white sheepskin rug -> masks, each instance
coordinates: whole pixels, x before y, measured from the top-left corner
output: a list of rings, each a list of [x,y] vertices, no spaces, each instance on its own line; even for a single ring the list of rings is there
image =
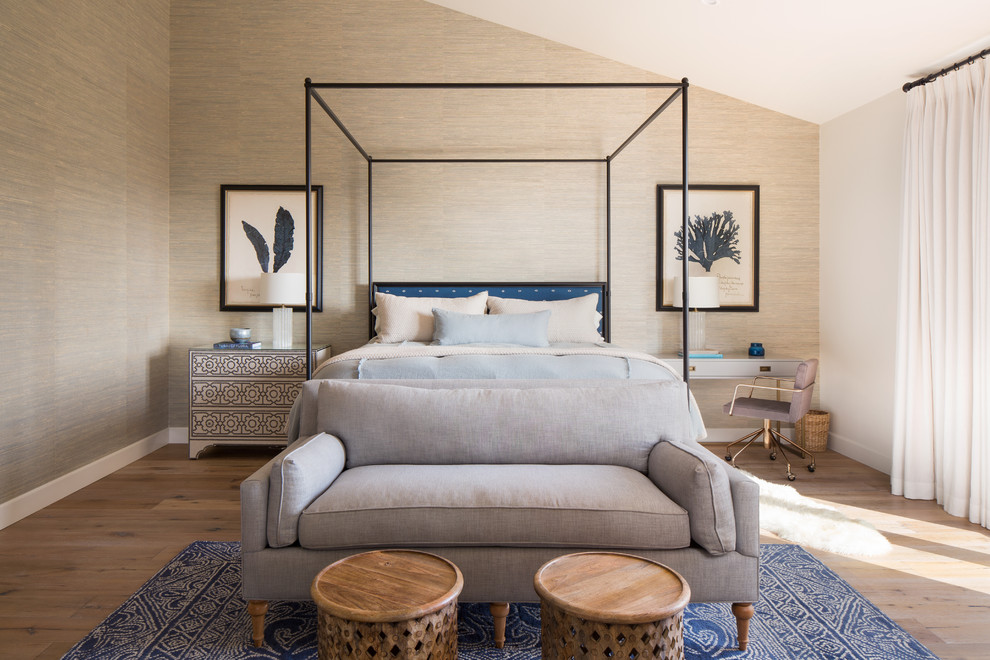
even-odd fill
[[[874,526],[865,521],[850,518],[831,506],[803,496],[790,486],[770,483],[745,472],[745,474],[760,486],[760,528],[782,538],[805,546],[845,555],[862,556],[880,556],[890,551],[892,545]]]

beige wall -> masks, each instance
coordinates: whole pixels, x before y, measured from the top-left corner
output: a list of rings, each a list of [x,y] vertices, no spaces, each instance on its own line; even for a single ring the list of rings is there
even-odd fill
[[[821,126],[821,183],[822,197],[821,248],[822,270],[821,281],[821,334],[823,363],[830,365],[822,383],[822,403],[832,412],[830,446],[848,456],[887,473],[891,470],[900,228],[903,135],[906,118],[906,95],[899,89]]]
[[[0,166],[0,357],[6,378],[0,384],[0,503],[163,429],[186,424],[186,350],[224,337],[232,325],[252,325],[263,339],[270,333],[268,314],[219,312],[219,186],[223,183],[302,183],[303,80],[387,81],[467,80],[656,80],[641,71],[415,0],[351,0],[332,3],[237,1],[207,3],[175,0],[109,5],[81,0],[51,5],[0,0],[0,128],[3,156]],[[438,168],[381,175],[376,266],[378,276],[431,278],[603,279],[601,210],[605,201],[600,174],[581,165],[572,173]],[[710,339],[726,349],[741,349],[759,339],[776,355],[818,354],[818,127],[694,87],[691,91],[691,178],[696,183],[757,183],[762,186],[761,313],[710,315]],[[655,185],[678,180],[679,112],[675,106],[622,155],[613,166],[613,326],[615,343],[647,351],[674,350],[678,344],[677,316],[654,312]],[[366,338],[365,165],[326,124],[317,127],[316,182],[327,186],[324,286],[326,311],[315,316],[315,337],[333,342],[336,352],[356,346]],[[696,390],[710,425],[727,426],[717,409],[730,384],[699,383]],[[454,124],[462,109],[437,99],[415,101],[407,111]],[[612,119],[639,121],[642,100],[603,111]],[[553,118],[571,101],[547,99],[533,112],[537,121]],[[564,137],[585,143],[589,133],[567,122]],[[612,143],[612,134],[590,134],[604,154]],[[492,144],[504,138],[496,117],[490,116]],[[526,139],[543,144],[539,131]]]
[[[304,78],[320,81],[644,81],[658,78],[620,64],[416,0],[343,0],[331,3],[247,1],[209,3],[175,0],[172,4],[171,151],[170,426],[187,425],[187,348],[224,338],[231,326],[251,326],[262,339],[270,338],[270,314],[218,311],[219,263],[219,185],[226,183],[303,184]],[[603,279],[603,179],[590,165],[561,173],[560,168],[425,167],[418,170],[377,168],[375,277],[433,279]],[[691,179],[696,183],[761,184],[761,312],[709,314],[709,341],[728,350],[744,350],[750,341],[762,341],[771,354],[807,357],[818,355],[818,126],[692,87],[690,112]],[[679,109],[676,104],[615,161],[613,172],[613,342],[644,351],[676,350],[679,335],[676,314],[654,312],[655,242],[655,185],[679,180]],[[314,315],[314,339],[332,342],[335,354],[367,340],[366,166],[326,119],[315,122],[315,183],[325,185],[324,313]],[[441,118],[447,139],[453,139],[463,112],[484,113],[486,147],[501,143],[506,133],[499,114],[484,104],[426,95],[402,103],[407,116]],[[711,426],[729,426],[719,411],[732,387],[730,383],[699,383],[696,391]],[[535,106],[532,119],[549,123],[573,101],[548,95]],[[628,101],[608,110],[608,123],[644,120],[641,101]],[[587,143],[589,135],[567,119],[564,141]],[[519,143],[542,145],[549,129],[531,129]],[[405,145],[418,141],[404,124],[394,129]],[[612,135],[590,134],[604,156]],[[361,99],[352,102],[355,118],[369,107]],[[303,339],[303,324],[296,321],[296,339]],[[377,135],[371,122],[369,142]]]
[[[0,502],[6,501],[167,427],[168,263],[168,23],[168,0],[117,3],[83,0],[49,3],[0,0],[0,313]]]

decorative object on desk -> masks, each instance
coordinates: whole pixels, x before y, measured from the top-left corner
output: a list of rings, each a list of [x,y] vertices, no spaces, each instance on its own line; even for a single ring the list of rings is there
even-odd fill
[[[754,342],[750,344],[748,351],[749,356],[754,357],[765,357],[765,350],[762,344],[758,342]]]
[[[688,277],[688,301],[690,309],[689,316],[689,331],[687,345],[690,356],[704,357],[706,354],[719,353],[707,348],[705,312],[700,310],[720,308],[720,290],[718,278],[710,276]],[[677,292],[676,304],[679,309],[683,303],[683,294],[682,289],[679,285]],[[681,278],[675,278],[679,283]]]
[[[262,344],[258,341],[243,340],[243,341],[238,340],[231,342],[216,342],[213,346],[214,349],[260,349]]]
[[[719,350],[715,349],[700,350],[696,349],[691,349],[689,353],[689,358],[692,359],[698,358],[700,359],[713,358],[717,359],[725,357]],[[678,357],[683,357],[683,351],[678,351]]]
[[[678,311],[677,293],[680,288],[676,279],[681,274],[685,252],[689,263],[689,277],[704,275],[718,277],[720,300],[719,311],[758,311],[759,225],[759,185],[690,185],[688,202],[689,222],[687,241],[682,234],[683,186],[662,184],[658,186],[657,229],[657,311]],[[689,291],[689,305],[694,308],[693,291]]]
[[[231,328],[229,334],[232,341],[239,343],[249,342],[251,335],[251,328]]]
[[[304,310],[306,302],[306,268],[305,233],[296,229],[303,229],[307,211],[306,186],[282,186],[221,185],[221,264],[220,311],[244,310],[266,311],[274,306],[289,305]],[[322,311],[322,186],[312,186],[311,206],[310,255],[313,265],[314,279],[312,283],[313,311]],[[266,302],[262,299],[264,274],[297,275],[291,281],[296,293],[277,302]]]

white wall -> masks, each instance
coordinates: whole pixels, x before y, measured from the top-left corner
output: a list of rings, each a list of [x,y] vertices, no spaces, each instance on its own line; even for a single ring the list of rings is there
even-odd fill
[[[890,474],[891,456],[900,225],[902,146],[906,111],[906,94],[898,90],[821,126],[820,147],[821,206],[820,241],[820,331],[822,372],[819,380],[821,405],[831,413],[830,448],[881,471]]]

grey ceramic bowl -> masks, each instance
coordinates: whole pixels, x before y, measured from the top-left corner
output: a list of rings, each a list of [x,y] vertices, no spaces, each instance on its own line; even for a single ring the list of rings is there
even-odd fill
[[[230,328],[230,337],[234,342],[243,343],[250,341],[251,332],[251,328]]]

